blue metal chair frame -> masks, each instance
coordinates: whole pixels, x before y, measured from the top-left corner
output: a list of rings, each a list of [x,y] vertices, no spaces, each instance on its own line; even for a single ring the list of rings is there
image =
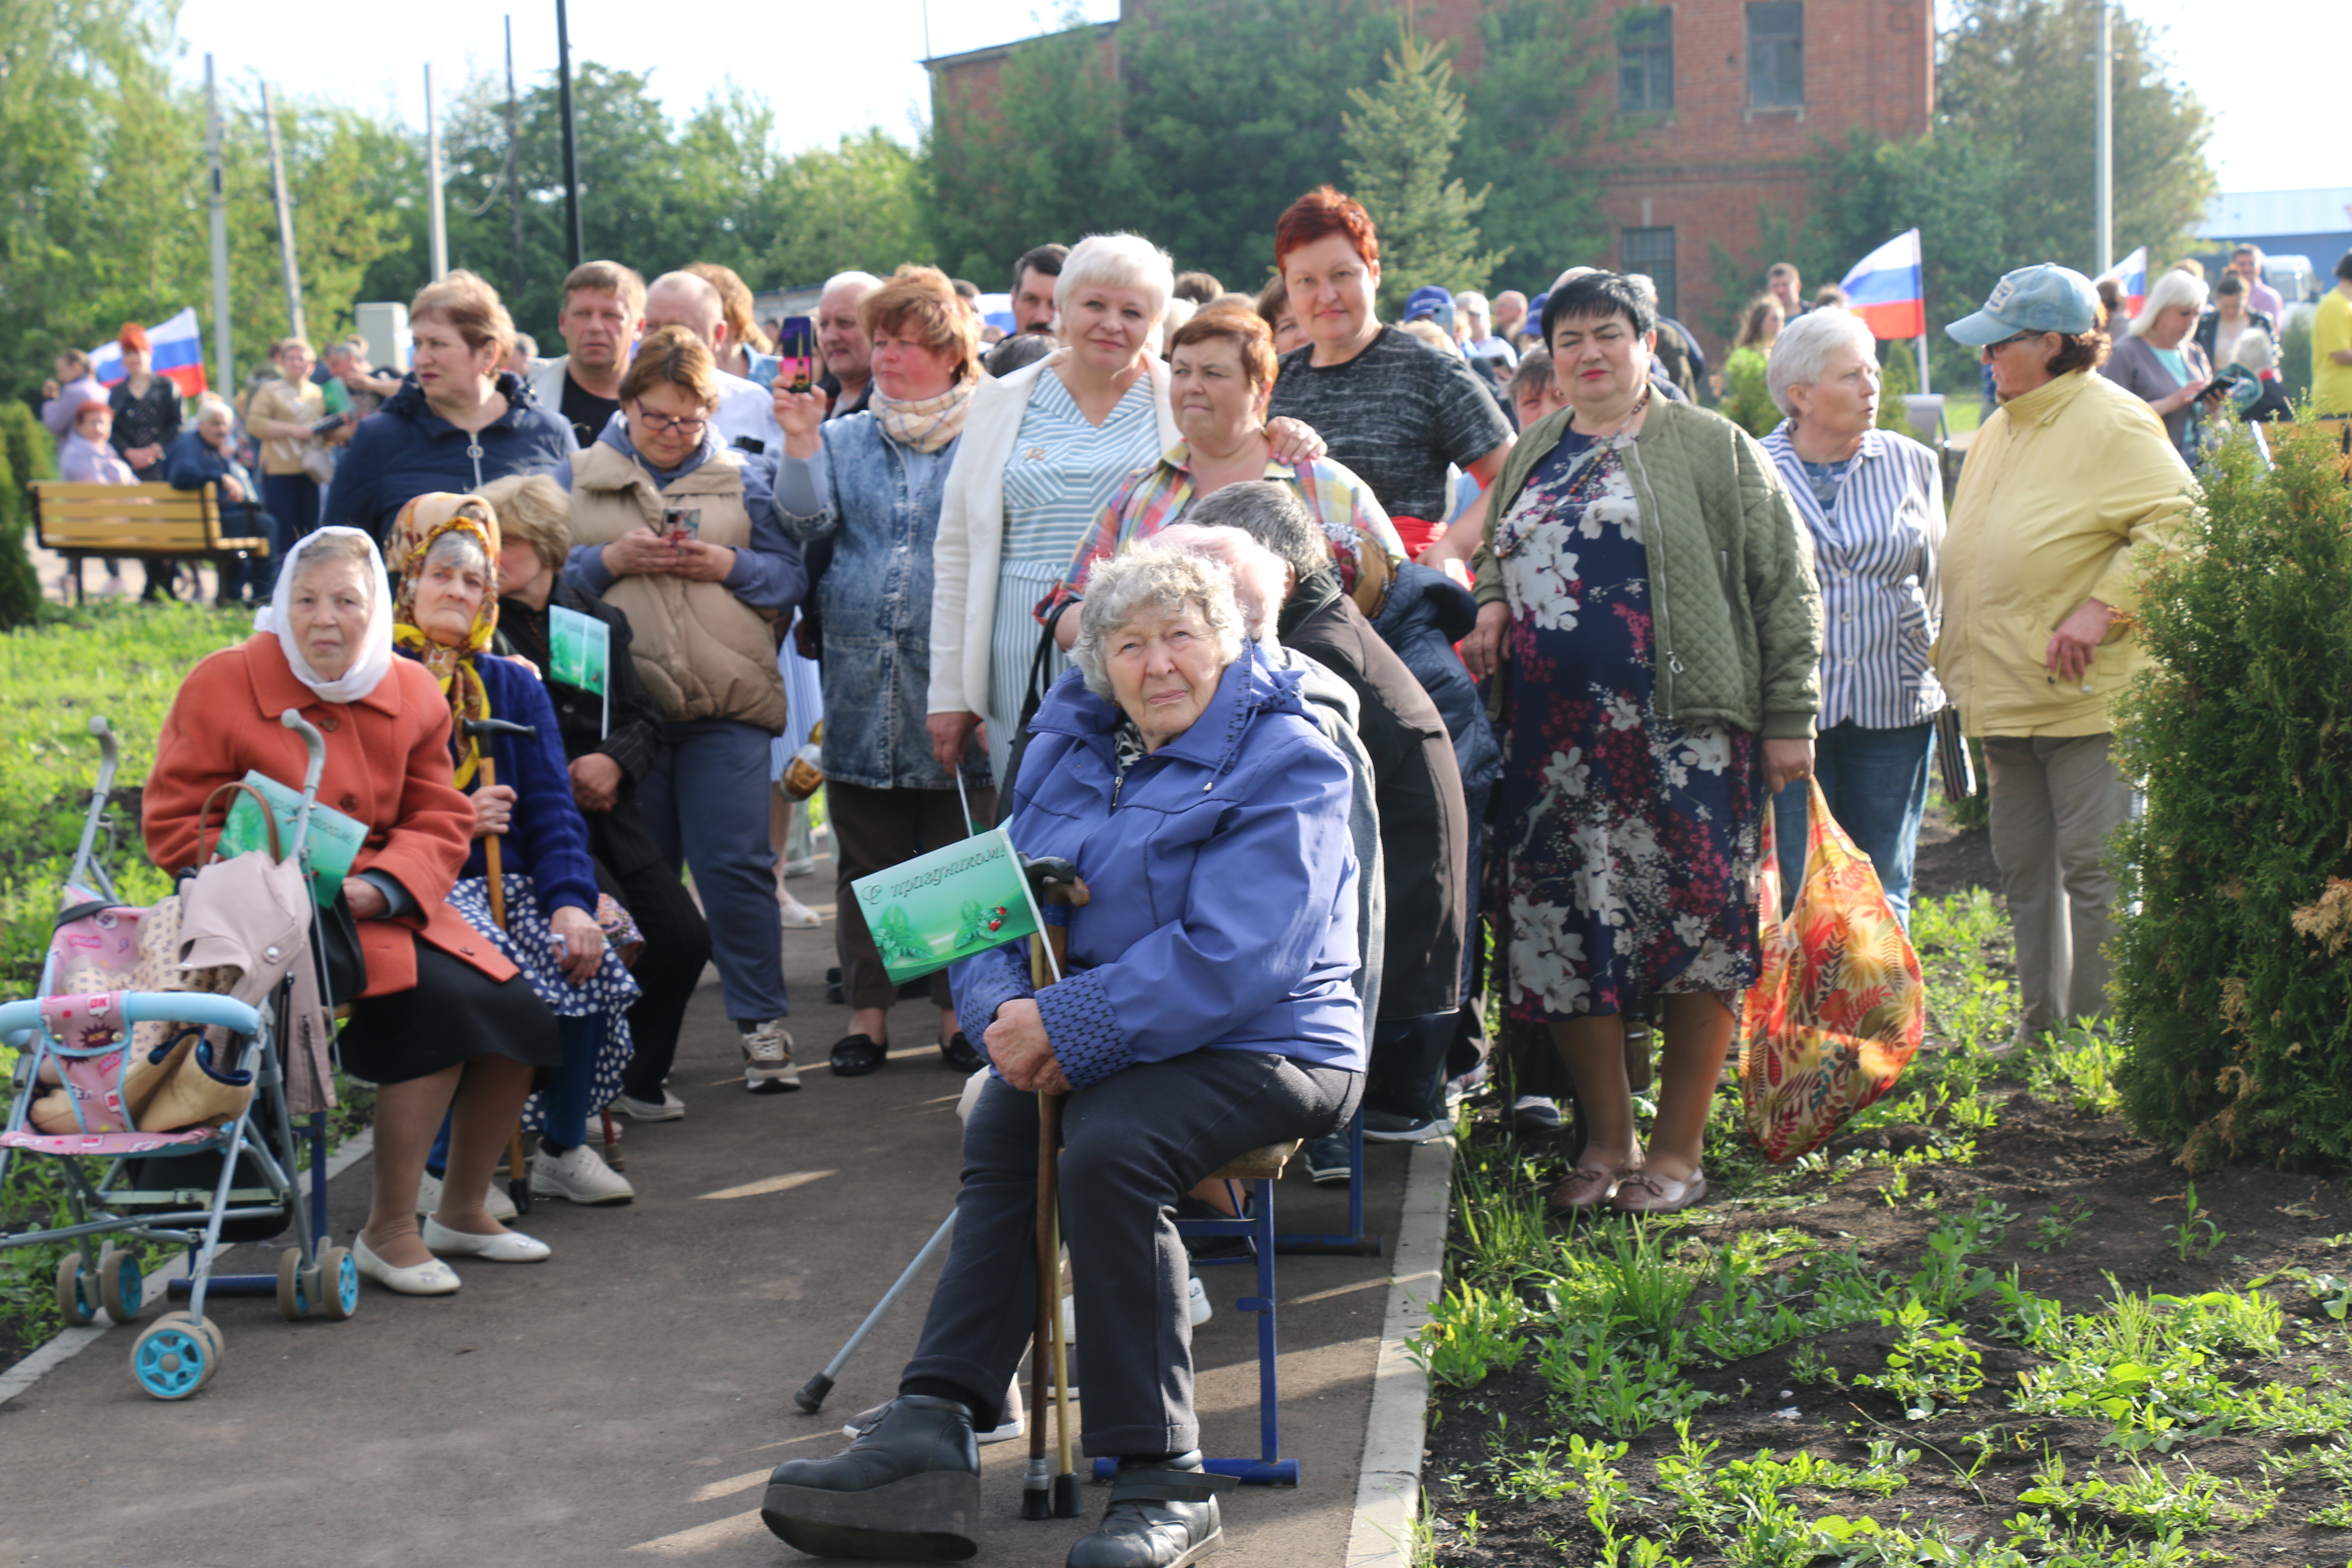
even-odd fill
[[[1384,1253],[1384,1236],[1367,1233],[1365,1224],[1364,1166],[1365,1146],[1362,1107],[1360,1103],[1348,1126],[1350,1148],[1349,1208],[1346,1235],[1306,1234],[1277,1236],[1275,1239],[1276,1251],[1296,1255],[1381,1257]]]

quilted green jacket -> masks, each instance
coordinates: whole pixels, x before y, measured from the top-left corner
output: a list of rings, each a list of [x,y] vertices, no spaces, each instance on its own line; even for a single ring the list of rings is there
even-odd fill
[[[1755,439],[1716,413],[1656,398],[1625,458],[1628,474],[1640,499],[1649,564],[1656,658],[1655,697],[1659,716],[1685,725],[1720,725],[1775,739],[1811,739],[1818,709],[1822,613],[1809,538],[1770,460]],[[1500,565],[1491,553],[1495,525],[1508,510],[1537,465],[1556,445],[1570,416],[1561,409],[1522,434],[1496,480],[1484,541],[1472,559],[1480,605],[1506,600]]]

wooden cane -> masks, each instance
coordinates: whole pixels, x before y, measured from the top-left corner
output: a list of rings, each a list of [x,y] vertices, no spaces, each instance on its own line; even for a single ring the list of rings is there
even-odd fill
[[[1047,1109],[1053,1098],[1041,1092],[1037,1095],[1039,1132],[1034,1240],[1036,1300],[1031,1355],[1031,1391],[1028,1405],[1029,1461],[1024,1473],[1022,1518],[1036,1521],[1053,1517],[1052,1482],[1046,1461],[1046,1415],[1055,1322],[1058,1302],[1058,1259],[1051,1220],[1055,1184],[1057,1117],[1049,1124]],[[1045,983],[1045,953],[1042,935],[1032,935],[1030,954],[1033,986],[1041,989]]]
[[[522,1125],[519,1121],[510,1133],[508,1150],[509,1195],[519,1214],[528,1214],[531,1206],[528,1163]],[[487,889],[494,921],[502,931],[508,929],[503,887],[500,835],[488,833],[484,839],[487,871]],[[483,747],[478,760],[482,789],[496,787],[495,764],[489,749]]]

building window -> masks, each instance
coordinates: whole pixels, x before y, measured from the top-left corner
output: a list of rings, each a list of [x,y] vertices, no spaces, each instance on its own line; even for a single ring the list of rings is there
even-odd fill
[[[1658,293],[1658,314],[1662,317],[1676,316],[1675,228],[1666,226],[1625,228],[1621,232],[1621,265],[1622,272],[1645,274],[1653,280]]]
[[[1802,0],[1754,0],[1747,5],[1748,105],[1752,108],[1795,107],[1804,104]]]
[[[1620,109],[1622,113],[1664,113],[1673,110],[1672,8],[1668,6],[1633,9],[1620,14],[1618,23]]]

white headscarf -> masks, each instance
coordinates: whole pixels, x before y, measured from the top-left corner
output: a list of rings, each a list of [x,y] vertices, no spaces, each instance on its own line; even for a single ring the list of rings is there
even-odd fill
[[[294,676],[324,701],[343,705],[368,697],[389,671],[394,656],[392,604],[386,571],[372,540],[362,531],[346,527],[324,527],[297,542],[284,557],[270,602],[257,614],[256,629],[275,634]],[[340,679],[321,679],[305,658],[290,624],[288,608],[308,550],[331,536],[351,536],[367,543],[366,558],[373,584],[372,610],[356,657]]]

